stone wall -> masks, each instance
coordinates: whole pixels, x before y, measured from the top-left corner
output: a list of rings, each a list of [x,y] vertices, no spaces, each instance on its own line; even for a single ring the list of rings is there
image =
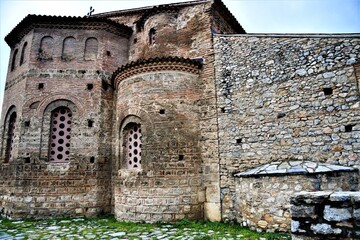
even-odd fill
[[[222,218],[227,219],[234,219],[233,205],[235,193],[235,180],[231,175],[236,171],[241,171],[274,161],[292,159],[343,165],[348,166],[359,166],[360,162],[360,120],[359,89],[354,67],[360,56],[360,44],[359,35],[320,35],[316,36],[300,35],[218,35],[214,37],[215,51],[215,72],[218,102],[219,148],[222,201],[230,202],[223,206]]]
[[[292,239],[297,240],[301,240],[340,239],[359,239],[360,235],[359,231],[360,213],[360,192],[342,192],[323,191],[319,192],[300,192],[291,198],[291,210],[292,220],[291,225]]]
[[[251,177],[241,177],[236,179],[236,193],[234,205],[237,221],[244,226],[248,226],[252,229],[269,232],[278,231],[288,232],[290,229],[291,218],[290,209],[290,198],[296,193],[300,191],[324,191],[328,190],[339,191],[346,191],[358,189],[358,172],[331,172],[325,173],[299,175],[277,175],[271,174],[263,176],[259,175]],[[232,206],[226,206],[227,201],[223,201],[223,205],[228,209]]]

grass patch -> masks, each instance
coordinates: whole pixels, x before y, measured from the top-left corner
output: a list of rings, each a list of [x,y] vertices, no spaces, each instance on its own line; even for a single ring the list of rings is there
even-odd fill
[[[265,239],[269,240],[282,239],[290,239],[290,235],[273,233],[258,233],[242,227],[236,224],[228,223],[201,221],[190,221],[186,219],[175,223],[157,223],[153,224],[124,222],[119,222],[112,216],[95,218],[62,218],[43,220],[37,220],[27,219],[19,221],[4,219],[0,219],[0,236],[14,237],[24,239],[84,239],[127,239],[131,240],[140,239],[146,236],[153,240],[162,238],[173,239],[213,240],[234,239]]]

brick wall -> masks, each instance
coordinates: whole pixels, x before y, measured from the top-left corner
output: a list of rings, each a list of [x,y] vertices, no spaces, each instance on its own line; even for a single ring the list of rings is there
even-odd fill
[[[52,27],[32,30],[17,44],[13,48],[20,49],[24,42],[29,42],[24,62],[20,67],[18,56],[14,70],[9,72],[7,79],[2,124],[5,120],[6,112],[13,104],[16,108],[17,117],[14,147],[14,160],[4,164],[4,156],[6,145],[6,131],[2,137],[2,151],[0,183],[1,201],[1,214],[15,218],[24,217],[36,217],[86,215],[94,215],[104,212],[110,212],[111,196],[110,171],[112,126],[110,120],[112,116],[112,90],[107,85],[113,71],[119,66],[127,63],[128,55],[128,40],[124,37],[102,30],[57,29]],[[51,111],[61,106],[67,106],[72,112],[70,158],[70,162],[60,163],[49,162],[49,153],[50,123]],[[96,38],[97,46],[93,46],[93,51],[97,50],[90,59],[85,58],[86,40]],[[51,46],[45,49],[41,49],[43,37],[48,37]],[[63,41],[70,37],[71,41]]]
[[[116,126],[114,130],[116,150],[113,157],[116,162],[113,167],[114,194],[115,200],[115,216],[121,220],[144,221],[150,222],[163,221],[175,221],[185,217],[191,219],[203,219],[203,204],[205,200],[205,191],[202,180],[202,159],[199,140],[201,136],[199,128],[200,108],[198,104],[201,96],[201,82],[198,75],[184,72],[168,71],[148,72],[127,78],[118,83],[116,91],[117,96],[116,107]],[[141,169],[128,169],[124,157],[124,148],[121,139],[123,139],[122,133],[125,126],[130,121],[141,124],[142,136],[141,159]],[[126,120],[136,116],[138,120]]]

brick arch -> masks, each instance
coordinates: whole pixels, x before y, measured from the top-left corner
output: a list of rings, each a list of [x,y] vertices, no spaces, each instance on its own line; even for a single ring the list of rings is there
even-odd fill
[[[152,120],[147,112],[140,108],[130,108],[123,110],[118,116],[117,121],[118,119],[117,123],[119,123],[117,127],[118,130],[123,124],[127,117],[128,118],[130,116],[134,116],[139,118],[142,122],[144,122],[149,126],[145,128],[152,128],[153,126],[153,124]]]
[[[120,162],[125,159],[124,158],[124,157],[120,155],[124,152],[121,150],[122,140],[123,135],[122,137],[123,128],[130,123],[134,123],[141,124],[142,133],[145,138],[147,134],[147,132],[151,129],[153,129],[153,122],[149,116],[147,112],[140,108],[129,108],[124,110],[118,115],[116,123],[115,154],[118,156],[115,158],[119,159],[116,162],[116,169],[120,169],[120,165],[124,163]]]
[[[18,53],[18,49],[15,49],[15,50],[12,57],[11,66],[11,71],[14,71],[17,65],[16,62]]]
[[[56,162],[68,162],[71,157],[70,152],[66,154],[65,158],[57,158],[53,156],[56,152],[51,155],[53,139],[55,141],[60,139],[59,137],[53,138],[54,134],[53,128],[55,127],[59,130],[54,130],[61,136],[69,136],[69,138],[64,139],[63,143],[55,144],[55,147],[60,147],[64,148],[64,152],[69,150],[69,145],[65,150],[65,146],[68,142],[70,146],[70,134],[70,132],[75,132],[79,125],[80,117],[79,110],[75,103],[67,99],[58,98],[45,105],[38,107],[44,111],[37,111],[42,118],[41,135],[40,158],[47,161]],[[63,131],[67,128],[70,128],[70,124],[72,129],[73,130],[67,130],[62,134],[58,131]],[[65,123],[70,119],[71,123]],[[62,127],[60,125],[61,123],[65,125]],[[64,116],[67,114],[68,118]],[[63,117],[66,119],[59,119]],[[57,123],[53,122],[57,120]],[[61,130],[57,128],[62,128]],[[64,110],[64,112],[60,111]]]
[[[66,61],[70,61],[76,58],[76,51],[77,47],[76,45],[77,43],[75,37],[71,36],[67,36],[63,41],[62,52],[62,60]]]
[[[14,112],[17,112],[17,109],[15,105],[11,105],[10,108],[9,106],[6,112],[4,120],[4,123],[5,125],[6,121],[10,115]]]
[[[34,109],[31,109],[31,107],[34,103],[38,103],[38,106],[36,108],[37,111],[39,105],[40,105],[41,100],[43,100],[43,97],[34,97],[30,99],[25,102],[23,106],[23,112],[26,113]]]
[[[83,105],[79,99],[74,96],[70,95],[58,94],[57,95],[53,95],[46,97],[40,101],[40,103],[37,109],[37,115],[42,116],[49,105],[54,102],[57,101],[61,100],[68,101],[74,104],[76,107],[78,111],[78,115],[81,116],[84,114],[84,109]],[[30,104],[33,102],[32,100]],[[29,103],[28,101],[27,104]]]
[[[95,60],[97,59],[98,51],[98,42],[97,38],[93,37],[88,37],[85,42],[84,57],[85,60]]]
[[[142,142],[141,138],[142,134],[141,129],[143,125],[142,120],[138,117],[133,115],[129,115],[121,122],[118,140],[119,148],[118,147],[119,153],[119,159],[117,169],[121,168],[122,169],[136,170],[141,170],[141,146]],[[133,153],[133,151],[136,151],[137,156],[131,156]],[[135,139],[133,135],[136,135],[136,139]],[[132,159],[135,157],[137,159]],[[138,144],[135,146],[134,144]]]
[[[7,163],[12,160],[13,155],[13,151],[15,136],[16,119],[18,119],[17,110],[16,106],[15,105],[11,105],[8,109],[5,116],[3,126],[3,133],[1,141],[2,142],[1,147],[2,145],[1,152],[1,160],[2,158],[5,163]]]
[[[27,52],[27,48],[28,44],[26,41],[23,45],[20,58],[20,65],[21,65],[26,61],[25,56]]]
[[[41,60],[52,60],[53,56],[54,49],[54,41],[53,37],[49,36],[45,36],[41,38],[39,52],[38,58]]]

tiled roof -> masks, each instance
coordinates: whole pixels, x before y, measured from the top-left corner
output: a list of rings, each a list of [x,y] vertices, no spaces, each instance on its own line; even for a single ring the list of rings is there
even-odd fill
[[[132,29],[129,27],[115,22],[105,18],[74,17],[66,16],[55,16],[39,15],[35,15],[29,14],[4,38],[10,47],[14,45],[18,42],[30,31],[34,28],[41,27],[41,28],[74,29],[102,29],[125,37],[129,37],[132,33]]]
[[[327,173],[334,172],[355,171],[359,171],[352,167],[347,167],[338,165],[334,165],[309,161],[290,160],[288,161],[278,161],[263,165],[247,171],[234,174],[235,177],[252,177],[270,175],[303,175],[310,174]]]

